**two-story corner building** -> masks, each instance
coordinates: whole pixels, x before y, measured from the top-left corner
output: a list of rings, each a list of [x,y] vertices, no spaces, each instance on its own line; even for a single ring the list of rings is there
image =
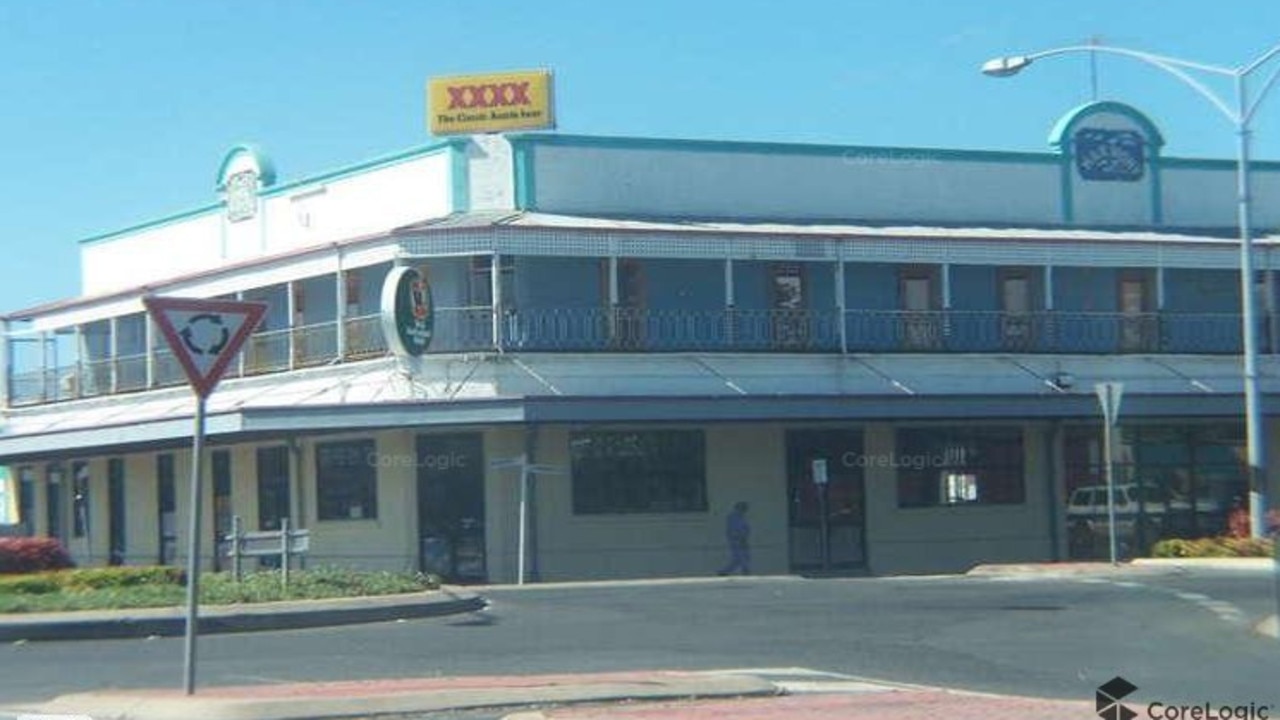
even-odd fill
[[[193,398],[141,300],[147,294],[265,301],[267,316],[209,403],[204,545],[214,566],[234,516],[250,529],[275,529],[283,518],[311,531],[310,563],[435,570],[454,580],[514,581],[523,526],[527,573],[544,580],[710,574],[725,562],[724,516],[736,501],[750,502],[755,573],[830,570],[887,573],[961,570],[975,563],[1097,557],[1106,546],[1096,382],[1124,382],[1119,451],[1122,552],[1138,555],[1159,537],[1218,533],[1234,500],[1245,495],[1240,304],[1233,162],[1165,158],[1157,128],[1134,108],[1106,101],[1075,109],[1052,131],[1050,152],[1029,153],[512,134],[460,137],[296,182],[279,183],[265,154],[235,147],[219,167],[215,203],[82,242],[83,294],[5,317],[2,461],[12,472],[26,530],[63,539],[80,563],[176,563],[184,550]],[[416,267],[428,282],[435,337],[421,357],[390,352],[382,311],[383,282],[395,265]],[[1275,411],[1273,237],[1259,240],[1265,409]],[[1280,227],[1280,163],[1254,164],[1257,225]],[[1280,428],[1269,428],[1270,458],[1280,458]],[[515,457],[540,468],[521,480]]]

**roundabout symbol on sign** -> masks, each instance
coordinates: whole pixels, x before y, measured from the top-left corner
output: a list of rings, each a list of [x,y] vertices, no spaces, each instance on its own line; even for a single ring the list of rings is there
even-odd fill
[[[221,315],[206,313],[193,316],[179,333],[183,343],[190,352],[196,355],[209,356],[217,356],[225,349],[230,339],[230,332],[224,324]]]

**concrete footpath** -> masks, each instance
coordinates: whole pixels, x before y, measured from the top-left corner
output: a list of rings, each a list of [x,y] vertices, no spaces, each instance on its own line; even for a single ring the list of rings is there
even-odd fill
[[[398,595],[232,605],[201,605],[199,613],[199,633],[206,634],[310,628],[439,616],[481,610],[488,604],[482,596],[467,591],[445,588],[440,590]],[[0,615],[0,642],[101,639],[183,635],[185,631],[185,608],[172,607]]]

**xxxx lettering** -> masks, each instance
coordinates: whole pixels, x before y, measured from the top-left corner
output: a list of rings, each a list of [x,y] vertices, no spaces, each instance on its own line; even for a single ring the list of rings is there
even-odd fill
[[[528,94],[530,83],[526,82],[459,86],[448,87],[450,104],[448,109],[469,108],[481,108],[526,105],[530,105],[531,101]]]

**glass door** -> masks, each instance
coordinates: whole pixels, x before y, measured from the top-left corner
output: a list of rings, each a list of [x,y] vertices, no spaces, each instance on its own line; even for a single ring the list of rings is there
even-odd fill
[[[844,429],[789,430],[786,435],[790,567],[794,571],[834,571],[864,568],[867,562],[865,539],[865,495],[863,477],[863,440],[861,431]],[[815,478],[815,461],[825,466],[825,474],[820,468]]]

